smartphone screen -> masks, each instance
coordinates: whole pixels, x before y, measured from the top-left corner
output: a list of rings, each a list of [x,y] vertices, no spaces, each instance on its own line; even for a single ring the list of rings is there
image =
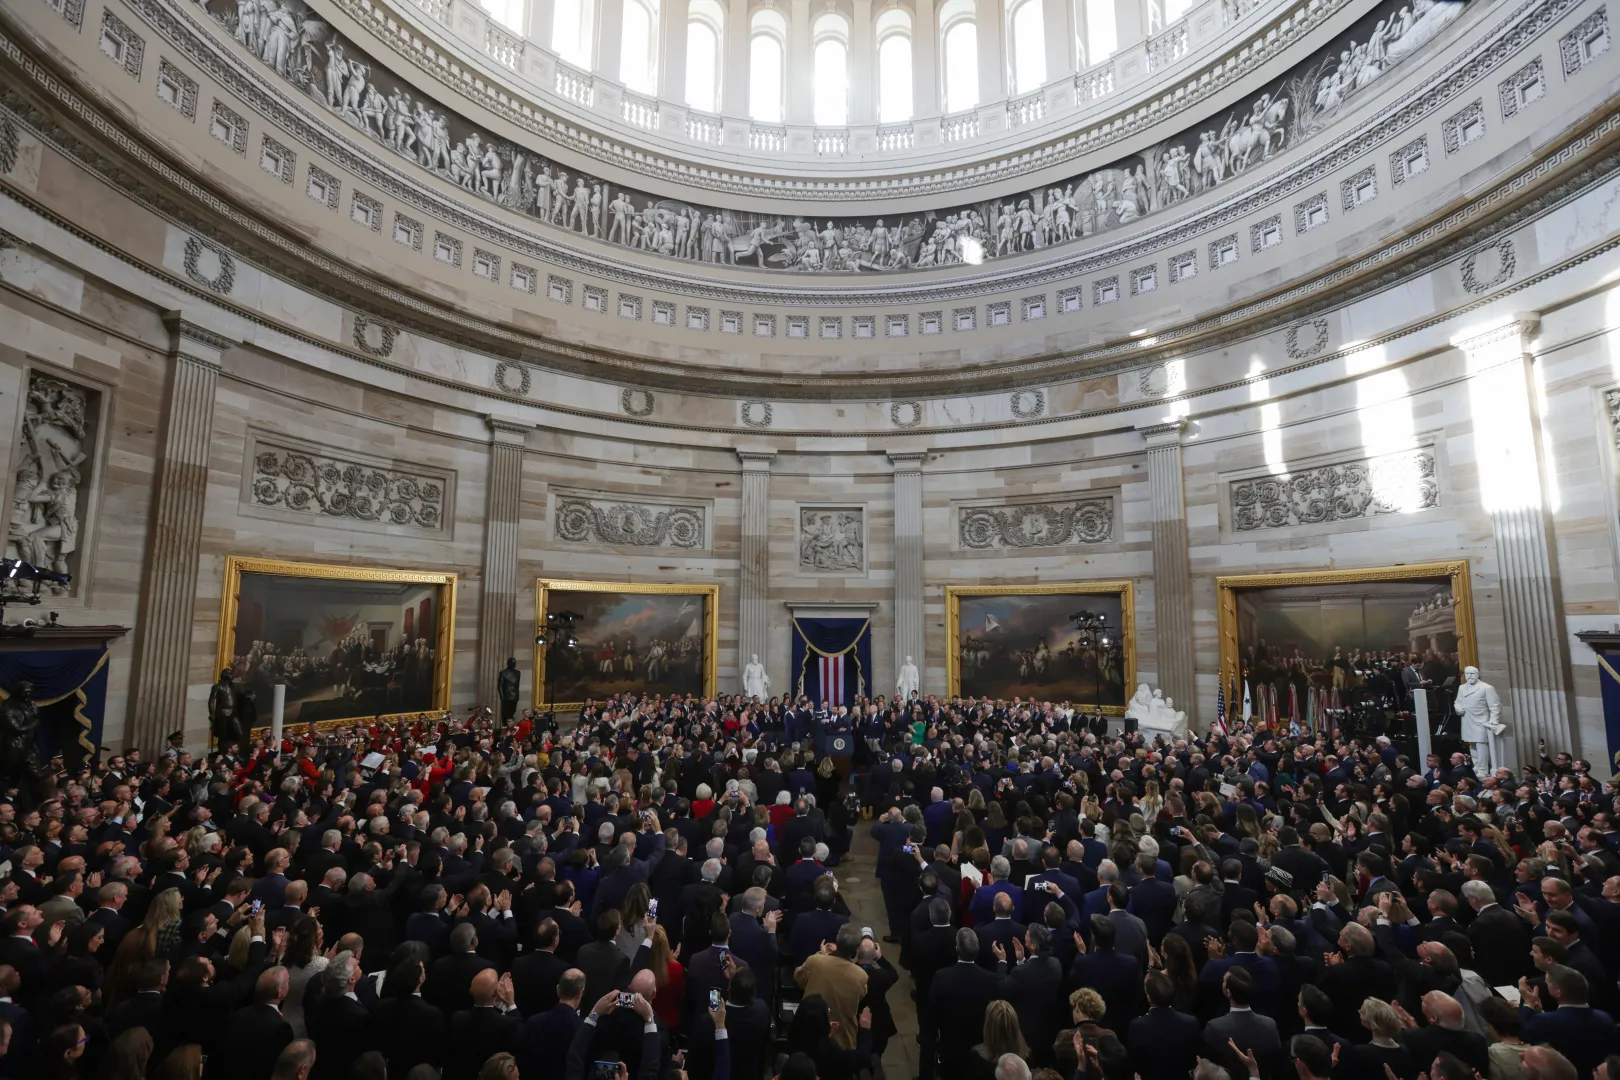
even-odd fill
[[[719,990],[711,988],[708,993],[709,1008],[711,1011],[719,1008],[721,1003],[721,995]]]

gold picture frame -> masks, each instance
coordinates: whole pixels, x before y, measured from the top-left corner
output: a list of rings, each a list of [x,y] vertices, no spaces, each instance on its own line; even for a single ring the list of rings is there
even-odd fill
[[[685,583],[645,583],[541,578],[536,581],[536,638],[546,625],[546,617],[554,601],[569,594],[638,596],[642,595],[702,597],[704,603],[701,666],[703,699],[716,697],[718,682],[718,646],[719,586],[715,584]],[[574,711],[583,706],[583,701],[547,702],[547,652],[550,646],[542,646],[536,642],[533,656],[533,707],[546,711]]]
[[[1114,595],[1119,598],[1121,613],[1121,632],[1123,641],[1124,691],[1123,700],[1127,701],[1136,680],[1136,649],[1134,609],[1134,583],[1130,580],[1107,580],[1027,585],[995,585],[963,586],[949,585],[945,586],[947,640],[946,655],[947,694],[951,697],[961,696],[962,674],[959,656],[960,638],[961,602],[963,598],[993,596]],[[1101,705],[1101,711],[1108,715],[1123,715],[1124,707],[1124,706]],[[1074,702],[1090,708],[1092,702]]]
[[[1461,666],[1477,665],[1478,659],[1470,576],[1470,563],[1466,560],[1446,561],[1339,570],[1220,576],[1216,577],[1221,687],[1234,687],[1240,676],[1240,649],[1237,602],[1239,592],[1287,587],[1409,581],[1419,582],[1449,579],[1455,615],[1458,659]]]
[[[314,722],[315,731],[324,731],[378,718],[387,719],[439,716],[450,711],[458,577],[455,573],[312,563],[235,555],[227,556],[220,612],[220,635],[213,675],[227,667],[234,667],[242,581],[245,575],[263,575],[343,582],[405,584],[437,586],[440,590],[434,613],[434,651],[432,707],[428,712],[419,710],[326,719]],[[270,731],[268,709],[261,709],[253,734]],[[285,725],[285,734],[304,733],[311,725],[301,721]]]

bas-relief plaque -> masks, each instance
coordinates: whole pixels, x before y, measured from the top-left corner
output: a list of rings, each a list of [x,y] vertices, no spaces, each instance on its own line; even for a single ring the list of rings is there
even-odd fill
[[[866,563],[864,507],[802,506],[799,510],[799,569],[803,572],[822,574],[864,573]]]
[[[88,493],[94,491],[102,396],[99,391],[39,369],[30,371],[17,447],[5,551],[6,558],[22,560],[53,572],[71,575],[71,584],[40,583],[41,596],[64,597],[77,594],[84,550],[89,540],[85,526],[88,508]],[[32,592],[34,584],[28,583],[21,591]]]

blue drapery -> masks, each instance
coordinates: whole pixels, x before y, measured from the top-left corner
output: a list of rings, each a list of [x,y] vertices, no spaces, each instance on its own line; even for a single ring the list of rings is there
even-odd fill
[[[95,755],[99,747],[103,728],[107,679],[107,650],[103,648],[51,650],[21,650],[0,652],[0,701],[6,696],[8,689],[23,680],[33,684],[33,698],[39,709],[38,745],[41,762],[59,753],[72,763]]]
[[[865,618],[794,618],[793,622],[791,678],[795,696],[806,696],[817,705],[824,699],[834,704],[853,705],[855,696],[869,696],[872,670],[870,620]],[[817,656],[844,656],[844,686],[831,688],[822,688]]]
[[[1612,771],[1620,774],[1620,650],[1593,645],[1599,662],[1601,697],[1603,706],[1607,739],[1607,747]]]

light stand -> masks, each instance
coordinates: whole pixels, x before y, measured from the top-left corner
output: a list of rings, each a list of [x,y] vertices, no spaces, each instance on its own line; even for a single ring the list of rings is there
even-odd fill
[[[6,624],[4,620],[6,604],[19,603],[36,606],[44,601],[40,593],[42,583],[53,583],[65,587],[71,582],[71,575],[38,567],[25,561],[0,558],[0,637],[29,637],[40,627],[57,625],[57,612],[51,612],[46,620],[27,618],[16,624]],[[32,591],[20,592],[18,586],[21,581],[32,581]]]
[[[1093,656],[1094,678],[1094,708],[1101,708],[1101,665],[1105,660],[1114,632],[1108,624],[1106,614],[1082,610],[1068,616],[1076,628],[1078,645],[1091,651]]]
[[[577,623],[583,616],[571,611],[547,612],[544,627],[536,635],[535,642],[544,652],[547,691],[546,696],[547,710],[554,720],[556,713],[556,706],[554,690],[556,674],[555,665],[550,663],[550,652],[553,648],[576,649],[578,645]]]

